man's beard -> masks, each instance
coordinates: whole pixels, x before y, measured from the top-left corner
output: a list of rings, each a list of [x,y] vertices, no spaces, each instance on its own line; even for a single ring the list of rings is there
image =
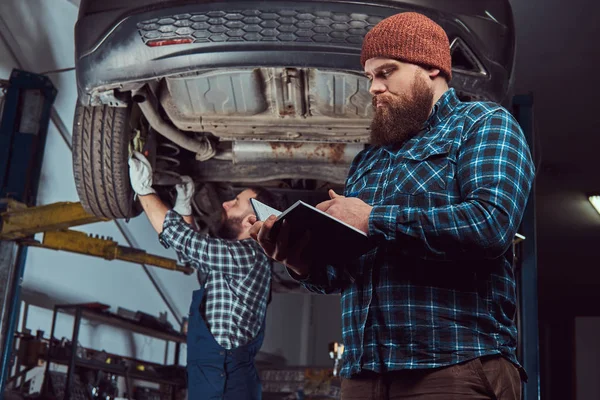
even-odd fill
[[[223,213],[222,222],[217,232],[217,236],[223,239],[233,240],[237,239],[242,232],[242,225],[243,217],[227,217],[224,211]]]
[[[372,144],[378,146],[397,145],[401,145],[414,136],[422,129],[430,114],[433,101],[433,90],[426,83],[423,77],[417,74],[411,88],[411,93],[394,96],[385,97],[381,94],[378,101],[384,105],[376,107],[378,98],[373,96],[373,104],[375,115],[371,123],[371,133],[370,140]]]

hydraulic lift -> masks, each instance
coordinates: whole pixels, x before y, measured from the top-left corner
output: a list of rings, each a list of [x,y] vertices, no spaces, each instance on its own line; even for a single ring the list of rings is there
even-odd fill
[[[120,245],[110,238],[89,235],[68,228],[107,220],[87,213],[79,203],[65,202],[35,207],[37,190],[51,108],[57,92],[52,83],[47,77],[15,69],[8,81],[0,81],[3,94],[0,104],[0,317],[0,400],[4,398],[4,390],[11,362],[14,335],[20,304],[20,292],[28,246],[66,251],[98,257],[108,260],[122,260],[190,274],[194,271],[191,267],[179,265],[176,260],[149,254],[142,250]],[[43,240],[37,241],[33,236],[43,232]]]
[[[186,266],[178,265],[176,260],[149,254],[142,250],[118,245],[118,243],[110,238],[88,235],[82,232],[68,229],[75,226],[109,220],[94,216],[86,212],[79,202],[63,202],[30,208],[23,204],[10,200],[5,200],[8,207],[6,211],[0,214],[0,220],[3,224],[0,228],[0,240],[17,240],[19,244],[49,249],[66,251],[103,258],[107,260],[119,260],[145,264],[189,274],[193,273],[193,268]],[[31,234],[44,233],[42,242],[31,239]]]
[[[2,81],[2,103],[0,123],[0,198],[10,198],[28,205],[34,205],[36,197],[43,153],[52,104],[57,92],[50,80],[44,77],[17,70],[13,70],[9,81]],[[14,241],[0,241],[0,346],[1,351],[0,362],[0,399],[3,395],[5,382],[11,363],[11,352],[20,300],[20,285],[23,275],[27,248]]]

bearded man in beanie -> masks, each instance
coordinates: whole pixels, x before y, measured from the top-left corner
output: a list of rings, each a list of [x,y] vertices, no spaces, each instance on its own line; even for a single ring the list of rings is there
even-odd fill
[[[318,204],[319,209],[365,232],[376,245],[375,249],[352,262],[338,265],[328,265],[303,253],[304,243],[288,243],[288,229],[282,228],[275,239],[269,237],[274,218],[253,224],[251,233],[268,255],[286,265],[291,275],[311,291],[322,293],[341,293],[343,341],[345,348],[342,371],[342,399],[520,399],[521,381],[525,374],[516,357],[517,333],[514,321],[516,309],[516,291],[512,260],[512,241],[522,218],[534,176],[534,167],[526,141],[518,124],[508,111],[497,104],[482,102],[462,102],[448,85],[452,77],[449,40],[441,27],[423,15],[409,12],[395,15],[380,22],[365,36],[361,57],[365,75],[369,78],[375,113],[371,128],[371,146],[357,155],[350,169],[343,196],[330,191],[331,200]]]

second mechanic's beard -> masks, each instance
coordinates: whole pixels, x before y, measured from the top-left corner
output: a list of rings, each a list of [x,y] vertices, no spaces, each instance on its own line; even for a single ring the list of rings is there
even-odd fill
[[[242,232],[242,225],[243,217],[229,217],[229,218],[225,216],[217,233],[217,236],[223,239],[236,240]]]
[[[411,88],[411,93],[397,96],[391,96],[379,97],[379,101],[384,104],[380,107],[376,107],[377,97],[373,97],[373,105],[375,113],[374,117],[371,123],[371,135],[370,140],[372,144],[378,146],[401,145],[414,136],[422,129],[430,114],[433,100],[433,90],[426,83],[423,77],[416,76]]]

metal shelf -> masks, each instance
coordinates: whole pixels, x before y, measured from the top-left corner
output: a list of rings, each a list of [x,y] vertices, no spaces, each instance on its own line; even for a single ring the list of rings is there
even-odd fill
[[[99,370],[110,373],[115,375],[126,376],[130,378],[164,384],[181,386],[185,385],[185,378],[166,378],[157,373],[145,371],[129,370],[123,365],[108,364],[92,360],[88,360],[76,357],[75,362],[76,367],[81,367],[94,370]],[[55,363],[66,365],[70,364],[70,358],[66,357],[54,357],[48,357],[48,361]]]
[[[96,303],[55,305],[46,366],[46,376],[48,376],[49,366],[52,362],[64,364],[68,366],[64,400],[70,400],[75,370],[78,367],[104,371],[117,375],[124,376],[128,379],[137,379],[170,385],[172,389],[171,397],[175,400],[177,388],[185,386],[185,373],[182,379],[173,378],[167,379],[160,373],[149,371],[128,370],[124,365],[107,364],[93,360],[87,360],[76,356],[76,350],[81,322],[84,318],[152,337],[175,343],[174,365],[179,365],[180,345],[186,342],[186,335],[158,327],[154,328],[142,325],[134,321],[106,311],[108,306]],[[54,335],[58,313],[74,314],[73,333],[71,340],[71,352],[70,356],[58,357],[53,355]],[[144,363],[155,368],[170,367],[151,363]]]
[[[174,332],[170,332],[156,328],[152,328],[141,325],[133,321],[115,314],[83,308],[82,309],[82,317],[105,323],[109,325],[117,327],[156,338],[168,341],[172,341],[178,343],[186,343],[186,335],[181,334]],[[57,305],[55,308],[62,311],[65,310],[74,309],[78,307],[85,307],[82,305]]]

